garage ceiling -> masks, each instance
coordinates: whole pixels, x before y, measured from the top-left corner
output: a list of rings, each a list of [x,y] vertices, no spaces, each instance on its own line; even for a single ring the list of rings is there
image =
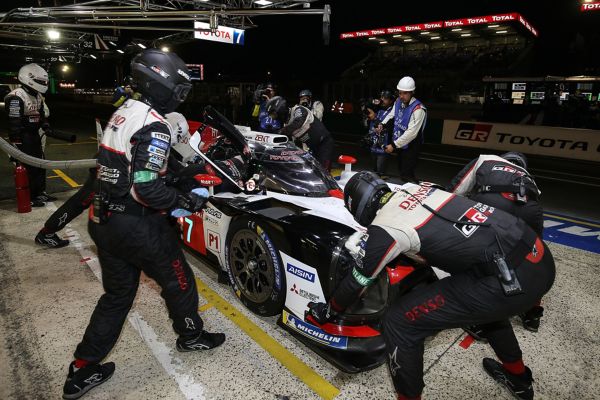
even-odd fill
[[[203,31],[216,30],[219,25],[243,29],[249,29],[257,27],[254,17],[292,15],[323,15],[323,36],[326,43],[329,39],[329,23],[330,7],[316,8],[316,0],[206,0],[97,0],[89,1],[57,0],[38,0],[31,2],[38,7],[23,7],[23,1],[2,1],[0,8],[0,49],[10,49],[28,52],[42,52],[71,58],[92,57],[118,57],[137,44],[157,47],[162,43],[175,44],[194,40],[194,21],[201,21],[209,23],[210,28]],[[50,30],[59,32],[61,37],[52,39],[49,35]]]

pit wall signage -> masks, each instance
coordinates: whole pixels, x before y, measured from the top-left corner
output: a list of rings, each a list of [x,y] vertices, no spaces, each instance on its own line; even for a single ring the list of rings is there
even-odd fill
[[[501,23],[512,21],[517,21],[535,36],[538,37],[538,32],[520,13],[508,13],[504,14],[500,14],[458,19],[423,23],[366,30],[350,32],[345,32],[340,34],[340,39],[346,39],[366,37],[372,37],[380,35],[395,34],[427,30],[428,31],[445,28],[458,28],[480,24]]]
[[[207,31],[194,31],[194,38],[199,39],[231,44],[244,45],[244,30],[223,26],[219,26],[215,32]],[[195,21],[194,26],[195,29],[210,29],[210,25],[207,23]]]
[[[596,130],[575,129],[539,126],[531,126],[497,123],[488,123],[468,121],[444,120],[442,136],[442,144],[507,151],[519,151],[527,154],[544,155],[565,158],[600,162],[600,131]]]
[[[581,6],[581,11],[596,11],[600,10],[600,2],[591,2],[589,3],[583,3]]]

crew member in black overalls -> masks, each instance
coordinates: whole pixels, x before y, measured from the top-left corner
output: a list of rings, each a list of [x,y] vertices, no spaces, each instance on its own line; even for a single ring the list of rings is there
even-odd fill
[[[468,197],[473,200],[498,208],[522,219],[534,230],[539,237],[543,238],[543,209],[539,201],[540,192],[533,178],[527,170],[527,159],[524,154],[517,152],[509,152],[500,156],[492,155],[482,155],[468,164],[452,179],[449,190],[454,193]],[[543,315],[543,307],[538,303],[528,311],[519,315],[525,328],[533,332],[537,332]],[[472,336],[479,340],[485,340],[485,333],[475,326],[466,329]]]
[[[383,317],[383,334],[387,348],[390,372],[399,399],[420,399],[423,386],[423,363],[424,339],[442,330],[477,324],[487,324],[489,342],[501,362],[485,357],[482,366],[490,376],[508,387],[518,399],[533,399],[532,373],[524,364],[521,350],[508,318],[528,309],[552,287],[555,274],[554,262],[548,247],[524,221],[496,208],[436,188],[432,185],[414,185],[398,192],[391,192],[388,186],[372,172],[363,171],[353,176],[345,187],[344,199],[346,206],[360,224],[368,227],[366,233],[358,232],[350,238],[346,247],[355,253],[357,261],[351,273],[340,283],[327,303],[309,303],[307,318],[322,324],[354,303],[376,279],[385,266],[402,254],[419,263],[434,265],[452,275],[397,298]]]

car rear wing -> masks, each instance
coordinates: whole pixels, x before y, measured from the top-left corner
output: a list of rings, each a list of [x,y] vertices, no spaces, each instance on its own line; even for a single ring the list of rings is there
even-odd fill
[[[263,144],[280,144],[287,143],[289,140],[287,136],[277,134],[252,131],[250,127],[245,126],[235,125],[235,126],[242,134],[245,138],[249,141],[257,142]]]

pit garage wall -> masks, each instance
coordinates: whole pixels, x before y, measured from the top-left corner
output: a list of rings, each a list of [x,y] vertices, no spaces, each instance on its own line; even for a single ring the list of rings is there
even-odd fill
[[[507,151],[517,151],[529,154],[542,155],[565,158],[600,162],[600,131],[596,130],[576,129],[540,126],[523,125],[452,120],[444,120],[442,131],[441,144]]]

